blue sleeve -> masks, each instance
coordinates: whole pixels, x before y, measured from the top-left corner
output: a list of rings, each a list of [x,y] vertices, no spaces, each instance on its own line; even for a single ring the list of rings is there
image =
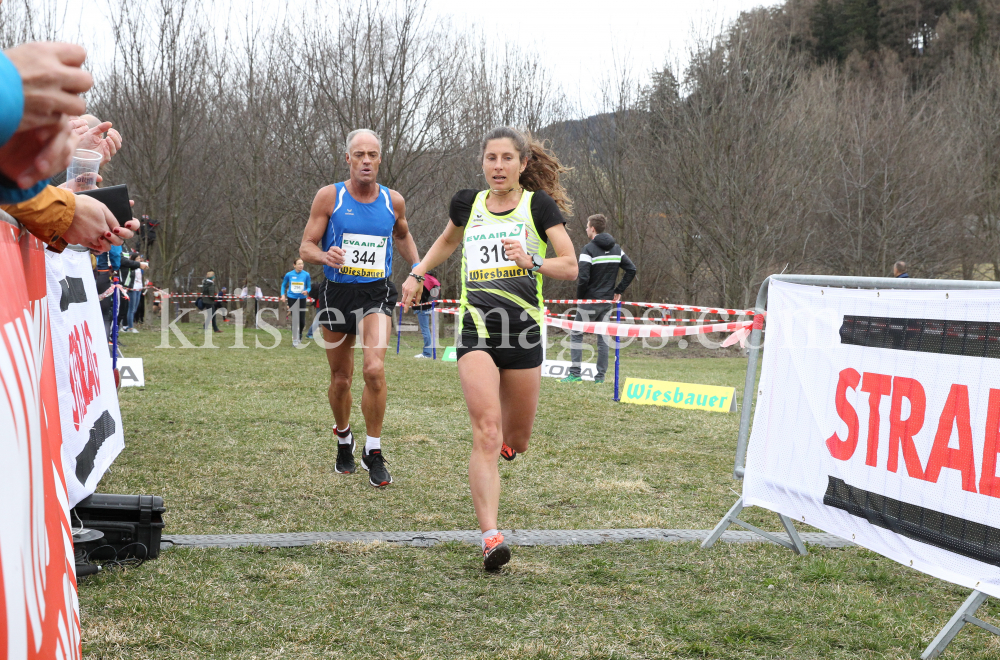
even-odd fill
[[[0,204],[15,204],[30,200],[42,192],[43,189],[49,184],[49,180],[45,180],[28,189],[20,189],[15,184],[4,177],[0,176]]]
[[[280,296],[285,296],[287,287],[289,283],[291,273],[289,272],[283,278],[281,287],[280,292]]]
[[[22,83],[20,75],[13,63],[0,51],[0,146],[9,141],[16,131],[22,119],[24,102]]]
[[[308,296],[311,289],[311,277],[309,273],[304,271],[305,273],[305,295]]]
[[[116,270],[120,269],[121,265],[121,256],[122,250],[121,246],[112,246],[109,251],[109,257],[112,268]]]

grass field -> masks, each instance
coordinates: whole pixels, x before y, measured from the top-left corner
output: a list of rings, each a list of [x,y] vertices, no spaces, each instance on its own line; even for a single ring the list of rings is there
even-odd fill
[[[805,559],[770,545],[719,545],[707,552],[693,544],[629,543],[591,547],[515,548],[512,562],[498,575],[484,575],[475,547],[457,544],[405,549],[382,544],[328,544],[292,550],[172,550],[137,569],[90,578],[80,588],[85,657],[101,658],[313,658],[915,658],[968,593],[964,590],[917,573],[859,548],[814,551]],[[465,476],[471,436],[454,365],[414,359],[418,337],[404,335],[407,347],[386,359],[390,397],[382,443],[396,483],[376,492],[361,475],[335,475],[325,358],[316,346],[293,350],[287,336],[277,349],[158,350],[159,332],[125,336],[126,354],[145,358],[146,388],[121,391],[127,447],[101,485],[100,492],[158,494],[167,501],[167,533],[252,533],[306,531],[475,529],[476,524]],[[731,472],[739,416],[613,403],[610,386],[543,379],[542,398],[530,452],[502,466],[501,527],[524,529],[619,528],[627,527],[710,528],[737,498]],[[663,359],[697,352],[672,346],[659,354],[632,346],[625,351],[624,374],[741,388],[746,361],[738,358]],[[1000,658],[998,639],[968,626],[949,649],[947,658]],[[750,509],[749,520],[776,529],[776,515]],[[355,383],[355,433],[362,432],[359,376]],[[214,343],[231,347],[234,333],[228,328]],[[193,342],[201,344],[200,328],[189,327]]]

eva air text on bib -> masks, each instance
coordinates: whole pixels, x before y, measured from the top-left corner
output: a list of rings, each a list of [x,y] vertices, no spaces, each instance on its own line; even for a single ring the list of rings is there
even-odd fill
[[[388,237],[345,233],[342,240],[342,249],[346,252],[345,263],[339,271],[345,275],[375,278],[386,278],[385,268]]]
[[[529,272],[518,266],[506,257],[503,244],[503,239],[516,239],[527,253],[525,223],[518,222],[496,225],[486,225],[469,228],[465,234],[465,254],[469,281],[485,281],[517,277],[525,275]]]

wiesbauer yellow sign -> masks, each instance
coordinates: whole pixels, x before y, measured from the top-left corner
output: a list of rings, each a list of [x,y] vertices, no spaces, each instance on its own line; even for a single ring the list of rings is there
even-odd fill
[[[737,410],[735,399],[735,388],[682,383],[634,378],[626,378],[620,401],[643,405],[667,406],[688,409],[696,409],[717,412],[733,412]]]

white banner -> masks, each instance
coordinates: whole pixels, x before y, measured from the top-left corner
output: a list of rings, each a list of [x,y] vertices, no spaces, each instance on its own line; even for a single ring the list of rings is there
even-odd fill
[[[47,294],[63,442],[62,451],[70,508],[94,492],[102,476],[124,447],[121,416],[104,325],[89,254],[68,249],[61,254],[45,251]]]
[[[997,474],[997,454],[1000,449],[1000,293],[993,291],[901,291],[849,290],[774,282],[770,284],[763,366],[744,482],[745,505],[764,507],[839,536],[927,574],[1000,597],[1000,478]]]

